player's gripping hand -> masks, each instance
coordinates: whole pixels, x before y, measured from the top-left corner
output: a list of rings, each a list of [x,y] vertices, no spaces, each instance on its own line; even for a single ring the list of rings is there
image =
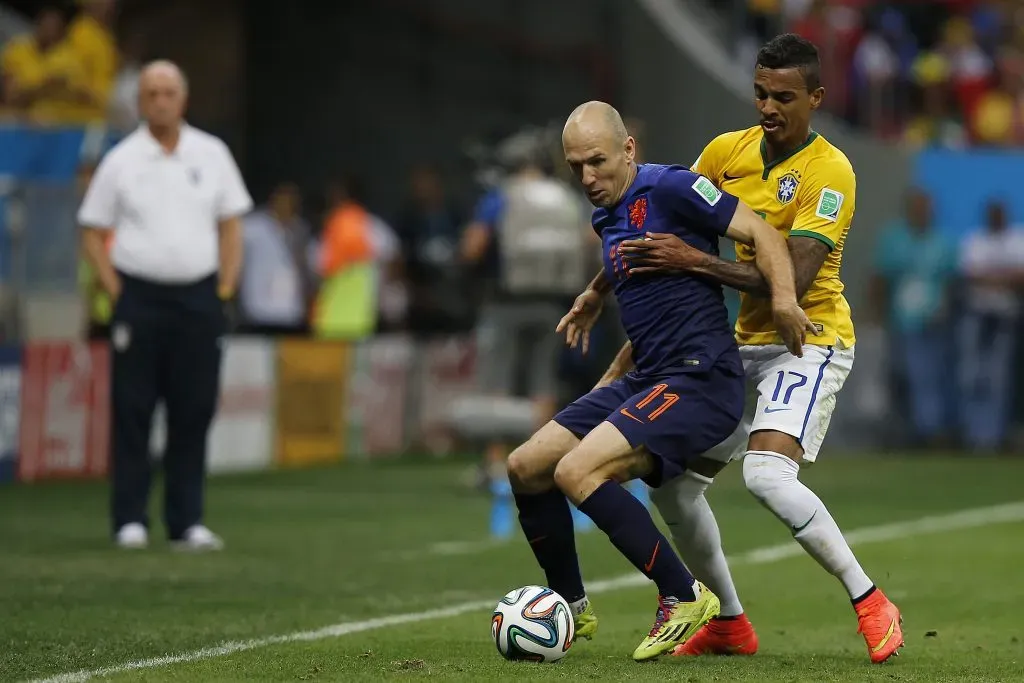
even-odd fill
[[[589,288],[578,296],[569,312],[561,319],[556,328],[556,334],[565,332],[567,345],[574,349],[581,345],[583,354],[588,352],[590,331],[596,323],[603,308],[603,297],[596,291]]]
[[[802,357],[802,349],[808,333],[814,334],[817,330],[803,310],[795,300],[779,302],[773,302],[772,307],[775,327],[788,350],[797,357]]]
[[[708,257],[706,253],[691,246],[675,235],[662,233],[646,233],[644,240],[626,240],[620,243],[618,251],[627,264],[630,274],[667,273],[685,272],[706,264]]]

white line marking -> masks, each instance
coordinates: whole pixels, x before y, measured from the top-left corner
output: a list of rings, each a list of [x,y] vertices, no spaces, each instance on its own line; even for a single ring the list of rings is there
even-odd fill
[[[493,608],[495,600],[476,600],[438,609],[395,615],[367,620],[341,623],[319,629],[241,641],[234,641],[190,652],[135,661],[103,668],[62,674],[48,679],[39,679],[34,683],[79,683],[93,678],[202,660],[286,643],[315,641],[406,624],[448,618]],[[1024,521],[1024,501],[990,507],[970,509],[949,514],[924,517],[916,520],[881,525],[854,530],[844,535],[852,545],[898,540],[908,537]],[[768,564],[803,554],[802,548],[793,542],[758,549],[730,558],[732,564]],[[639,572],[588,583],[588,593],[593,594],[646,585],[649,581]]]

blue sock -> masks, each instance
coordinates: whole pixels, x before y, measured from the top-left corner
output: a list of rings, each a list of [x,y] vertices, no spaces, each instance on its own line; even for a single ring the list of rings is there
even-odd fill
[[[589,516],[599,528],[607,534],[612,542],[627,559],[658,586],[659,593],[665,597],[674,597],[683,602],[695,600],[694,579],[683,564],[666,538],[658,529],[645,506],[617,482],[606,481],[579,505],[579,509]]]
[[[548,586],[571,604],[586,597],[577,556],[570,505],[562,492],[556,489],[540,494],[514,494],[521,527],[539,564],[545,573]]]

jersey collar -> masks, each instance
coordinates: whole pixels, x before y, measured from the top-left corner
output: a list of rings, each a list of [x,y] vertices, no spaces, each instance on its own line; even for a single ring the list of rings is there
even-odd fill
[[[764,168],[762,176],[762,180],[767,180],[772,170],[784,161],[795,155],[810,145],[819,135],[812,129],[805,141],[795,148],[786,154],[777,158],[770,162],[767,161],[767,155],[766,142],[763,133],[760,145],[760,152],[761,158]]]
[[[146,146],[148,152],[154,157],[170,156],[173,157],[179,155],[190,134],[190,128],[188,124],[184,122],[181,123],[178,143],[174,151],[168,154],[149,130],[148,126],[144,121],[139,125],[138,130]]]

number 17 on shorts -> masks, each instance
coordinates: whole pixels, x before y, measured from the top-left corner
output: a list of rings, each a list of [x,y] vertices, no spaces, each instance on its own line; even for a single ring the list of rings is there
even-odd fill
[[[793,356],[783,346],[742,347],[741,351],[748,380],[756,382],[757,396],[756,406],[751,417],[750,431],[778,431],[789,435],[799,441],[804,450],[804,459],[813,462],[824,439],[836,403],[837,395],[852,367],[854,350],[809,345],[804,347],[804,356],[800,358]]]

